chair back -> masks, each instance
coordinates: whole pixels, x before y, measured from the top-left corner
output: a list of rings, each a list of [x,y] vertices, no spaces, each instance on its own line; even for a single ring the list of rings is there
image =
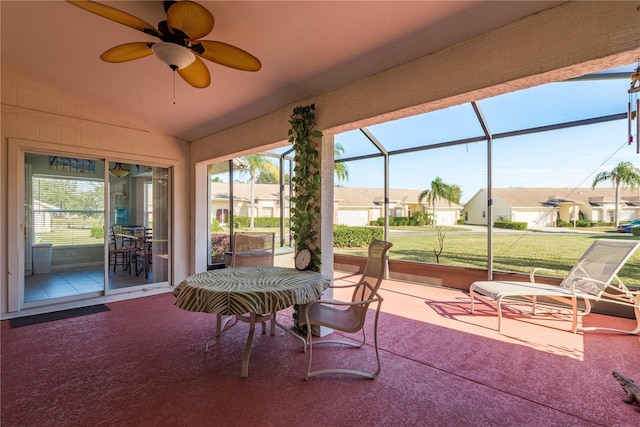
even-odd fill
[[[136,247],[134,248],[139,249],[140,249],[144,247],[145,244],[146,246],[146,236],[145,229],[141,227],[137,227],[129,230],[129,234],[136,238],[134,239],[130,239],[131,241],[131,245]]]
[[[359,281],[355,289],[352,297],[352,301],[362,301],[370,299],[376,295],[385,274],[386,266],[386,257],[387,253],[393,244],[385,241],[374,239],[370,244],[368,250],[368,260],[362,276]]]
[[[607,286],[616,278],[619,271],[640,245],[640,241],[620,240],[598,239],[589,247],[576,264],[561,283],[561,287],[570,288],[573,283],[576,290],[597,296],[600,296]],[[619,286],[624,286],[620,282]]]
[[[123,237],[121,236],[122,232],[122,227],[120,226],[113,225],[112,227],[111,225],[110,242],[109,240],[110,245],[110,249],[118,250],[119,249],[123,247]]]
[[[275,232],[235,232],[234,237],[231,263],[231,267],[252,266],[265,266],[270,267],[274,265],[275,242]]]

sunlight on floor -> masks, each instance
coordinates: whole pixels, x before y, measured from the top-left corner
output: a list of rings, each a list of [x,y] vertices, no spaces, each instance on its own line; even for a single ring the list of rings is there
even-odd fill
[[[546,310],[540,306],[536,316],[531,316],[530,307],[527,303],[510,305],[512,309],[504,311],[503,333],[497,331],[498,320],[495,309],[479,302],[475,315],[471,315],[469,293],[455,289],[389,280],[384,280],[380,291],[383,297],[382,312],[480,337],[512,344],[525,346],[541,351],[582,361],[584,357],[584,338],[582,333],[571,334],[571,317],[568,311]],[[335,281],[341,284],[353,283],[359,279],[358,275],[336,272]],[[350,299],[350,289],[336,289],[333,297],[340,299]]]

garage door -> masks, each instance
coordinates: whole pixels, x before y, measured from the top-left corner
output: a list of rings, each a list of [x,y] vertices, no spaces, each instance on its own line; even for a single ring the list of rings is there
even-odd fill
[[[552,211],[546,211],[542,212],[538,211],[530,212],[523,212],[519,211],[514,216],[514,221],[519,222],[527,222],[529,228],[547,227],[552,225],[551,223]]]
[[[455,212],[449,211],[437,211],[436,209],[436,225],[454,225],[456,216]]]
[[[364,226],[368,225],[368,210],[339,210],[338,215],[338,225],[357,226]]]

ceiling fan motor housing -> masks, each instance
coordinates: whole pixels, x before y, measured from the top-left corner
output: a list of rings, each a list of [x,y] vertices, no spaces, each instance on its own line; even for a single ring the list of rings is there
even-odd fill
[[[156,56],[164,63],[174,70],[185,68],[195,61],[195,54],[190,49],[171,42],[159,42],[152,45],[151,48]]]

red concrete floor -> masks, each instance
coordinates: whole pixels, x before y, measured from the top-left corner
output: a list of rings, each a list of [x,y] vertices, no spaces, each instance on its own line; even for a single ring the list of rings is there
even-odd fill
[[[380,343],[383,371],[375,381],[345,376],[326,376],[304,381],[307,359],[300,342],[278,328],[276,336],[256,334],[247,379],[240,378],[240,364],[248,329],[247,324],[239,324],[228,331],[204,354],[203,345],[214,329],[216,316],[183,311],[173,306],[174,297],[168,294],[109,304],[111,311],[14,329],[4,320],[1,326],[1,426],[245,426],[259,424],[263,426],[361,426],[640,426],[640,414],[622,401],[625,393],[610,373],[614,369],[640,382],[640,343],[637,337],[603,332],[570,333],[570,316],[556,313],[535,318],[516,312],[506,313],[502,334],[496,331],[496,313],[486,306],[471,316],[468,295],[461,291],[385,280],[382,293],[385,299],[380,320]],[[369,344],[361,349],[342,349],[326,346],[314,350],[315,367],[352,363],[363,368],[374,367],[374,350]],[[583,319],[585,325],[632,326],[633,321],[592,314]],[[290,310],[280,315],[283,323],[291,324]],[[338,280],[353,280],[337,273]]]

